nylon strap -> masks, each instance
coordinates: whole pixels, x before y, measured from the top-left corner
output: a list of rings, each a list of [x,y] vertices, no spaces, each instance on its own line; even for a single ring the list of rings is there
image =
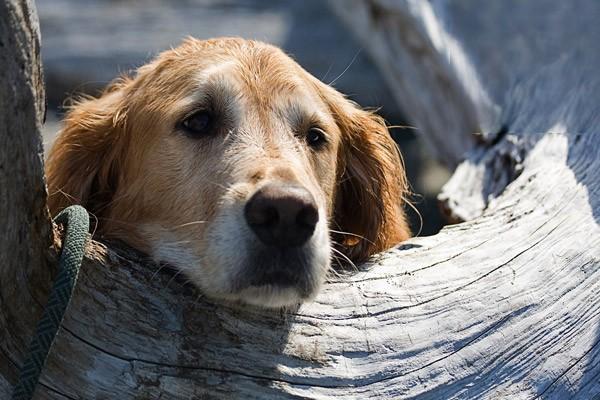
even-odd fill
[[[33,397],[34,391],[52,345],[62,321],[76,283],[80,267],[84,256],[89,227],[89,217],[87,211],[82,207],[77,205],[68,207],[55,217],[55,222],[66,226],[65,235],[59,262],[59,270],[50,293],[47,303],[25,356],[25,360],[21,368],[19,378],[12,395],[12,400],[29,400]]]

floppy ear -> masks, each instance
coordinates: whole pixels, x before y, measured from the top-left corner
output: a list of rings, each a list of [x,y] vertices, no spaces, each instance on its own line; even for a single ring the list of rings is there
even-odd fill
[[[56,214],[62,209],[73,204],[80,204],[96,214],[109,202],[115,192],[118,178],[117,173],[124,148],[122,134],[125,126],[126,112],[123,102],[123,88],[127,82],[122,80],[112,84],[98,99],[84,99],[73,105],[64,120],[64,126],[49,153],[45,168],[49,194],[48,203],[51,213]]]
[[[407,183],[403,163],[398,149],[391,137],[383,119],[374,113],[362,110],[338,94],[339,96],[331,107],[334,112],[337,123],[342,132],[341,146],[338,159],[339,171],[338,175],[339,183],[335,199],[334,228],[346,234],[340,233],[336,238],[344,254],[356,262],[363,261],[371,255],[391,247],[409,237],[410,233],[403,207],[407,193]]]

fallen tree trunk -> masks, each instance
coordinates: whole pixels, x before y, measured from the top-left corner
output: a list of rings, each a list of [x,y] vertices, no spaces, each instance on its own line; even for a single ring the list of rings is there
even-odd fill
[[[443,193],[449,213],[468,222],[445,228],[436,236],[413,239],[375,258],[351,276],[330,282],[316,301],[287,313],[222,306],[199,298],[199,293],[131,250],[112,243],[91,245],[71,304],[36,393],[39,399],[117,398],[174,399],[215,397],[228,398],[509,398],[588,399],[600,394],[600,307],[600,250],[598,158],[600,115],[598,108],[600,54],[592,51],[600,5],[591,0],[552,9],[542,1],[504,1],[484,10],[476,0],[446,2],[351,0],[337,11],[370,40],[374,57],[384,50],[389,80],[404,79],[404,62],[393,63],[395,54],[414,58],[412,73],[424,58],[436,72],[452,78],[451,90],[459,94],[460,103],[438,103],[448,86],[436,85],[398,95],[414,99],[415,123],[423,116],[436,120],[430,127],[442,126],[450,110],[470,116],[465,126],[490,127],[472,144],[464,128],[448,129],[447,140],[455,143],[447,162],[457,161],[462,149],[472,148]],[[0,397],[7,397],[24,350],[13,346],[13,327],[4,321],[0,347],[8,362],[0,368]],[[443,145],[443,130],[423,130]],[[3,283],[0,316],[7,306]],[[410,44],[435,42],[430,50]],[[0,269],[3,282],[14,277]],[[419,98],[422,90],[436,105]],[[431,57],[419,58],[424,51],[438,52]],[[411,34],[414,42],[403,42],[403,34]],[[12,293],[18,303],[27,293]]]
[[[52,234],[50,218],[46,205],[46,194],[43,176],[43,151],[40,136],[40,130],[44,113],[44,88],[39,53],[40,42],[38,25],[35,10],[30,1],[1,1],[0,6],[0,221],[2,225],[0,237],[0,398],[6,398],[16,378],[18,364],[42,310],[39,302],[47,297],[53,270],[49,261],[51,254]]]

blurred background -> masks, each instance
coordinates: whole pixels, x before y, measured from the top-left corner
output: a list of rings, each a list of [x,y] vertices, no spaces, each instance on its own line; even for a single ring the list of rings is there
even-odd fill
[[[378,108],[390,125],[410,125],[394,101],[385,83],[366,53],[346,28],[336,19],[323,0],[173,0],[37,0],[42,36],[42,55],[47,87],[48,112],[44,135],[44,145],[48,150],[59,127],[66,99],[78,93],[97,94],[109,81],[142,65],[162,50],[175,46],[186,36],[205,38],[221,36],[237,36],[261,40],[279,46],[316,77],[333,86],[364,107]],[[413,203],[422,216],[423,224],[415,211],[408,209],[414,234],[423,236],[437,233],[444,223],[435,198],[451,174],[431,157],[420,137],[423,133],[416,128],[390,130],[401,149],[414,195]]]

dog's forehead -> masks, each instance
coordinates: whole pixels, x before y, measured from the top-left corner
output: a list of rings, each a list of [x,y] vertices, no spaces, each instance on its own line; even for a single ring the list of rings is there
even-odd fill
[[[150,69],[156,78],[145,81],[162,93],[170,93],[171,103],[175,115],[181,110],[188,110],[208,102],[218,105],[217,109],[230,110],[238,116],[248,113],[255,115],[262,114],[269,119],[281,116],[298,121],[311,119],[323,121],[324,124],[334,124],[324,92],[319,87],[324,84],[319,82],[280,49],[267,44],[239,39],[221,39],[214,41],[187,41],[179,47],[163,53]]]
[[[228,56],[216,60],[202,67],[198,72],[198,81],[203,84],[231,85],[233,89],[240,91],[242,95],[253,95],[261,98],[267,96],[272,99],[277,95],[282,96],[290,95],[301,96],[309,96],[316,94],[312,84],[306,78],[306,73],[292,60],[281,52],[271,51],[271,49],[263,49],[259,51],[254,51],[246,53],[234,53]]]
[[[324,114],[327,110],[327,106],[320,95],[316,81],[294,61],[278,49],[267,47],[244,52],[239,51],[228,53],[220,53],[214,57],[204,58],[204,62],[198,66],[193,75],[193,88],[190,96],[205,97],[209,92],[213,101],[229,101],[233,103],[238,99],[255,109],[259,108],[271,111],[285,109],[289,111],[317,114]]]

